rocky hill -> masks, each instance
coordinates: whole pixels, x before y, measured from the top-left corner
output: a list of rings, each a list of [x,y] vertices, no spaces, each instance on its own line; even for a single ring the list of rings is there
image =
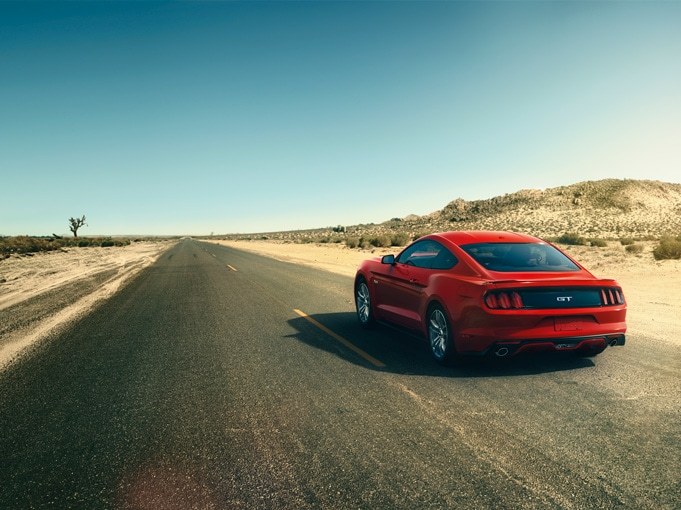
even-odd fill
[[[659,181],[606,179],[541,190],[524,190],[488,199],[469,201],[459,198],[449,203],[442,209],[424,216],[411,215],[404,218],[395,218],[380,224],[369,224],[302,231],[264,234],[272,238],[296,240],[307,238],[317,241],[320,236],[357,235],[389,235],[396,232],[402,232],[412,237],[423,233],[452,230],[510,230],[550,238],[571,231],[590,238],[656,238],[668,234],[681,235],[681,184],[664,183]]]
[[[681,233],[681,184],[662,183],[658,181],[609,179],[598,181],[590,181],[544,190],[524,190],[485,200],[469,201],[458,199],[450,203],[441,210],[413,221],[430,224],[437,230],[443,228],[460,230],[471,229],[492,229],[520,231],[548,237],[567,232],[575,232],[593,237],[658,237],[664,234]]]

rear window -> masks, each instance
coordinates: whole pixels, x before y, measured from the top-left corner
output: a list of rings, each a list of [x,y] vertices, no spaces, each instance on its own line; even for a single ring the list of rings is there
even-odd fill
[[[461,248],[474,258],[481,266],[492,271],[509,272],[528,272],[535,271],[558,272],[578,271],[580,269],[571,260],[553,246],[543,243],[481,243],[460,246]]]

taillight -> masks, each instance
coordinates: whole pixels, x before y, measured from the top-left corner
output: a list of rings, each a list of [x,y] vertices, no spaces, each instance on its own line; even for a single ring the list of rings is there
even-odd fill
[[[522,299],[519,293],[515,291],[497,291],[486,294],[484,301],[486,305],[491,309],[519,309],[524,307]]]
[[[498,302],[495,294],[489,293],[485,298],[485,302],[488,307],[494,309],[498,308]]]
[[[621,289],[613,287],[607,288],[601,288],[601,299],[602,305],[607,306],[611,306],[620,304],[624,304],[624,297]]]

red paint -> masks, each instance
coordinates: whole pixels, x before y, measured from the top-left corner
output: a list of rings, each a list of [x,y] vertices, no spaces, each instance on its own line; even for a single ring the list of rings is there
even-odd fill
[[[501,345],[508,346],[513,354],[531,350],[557,350],[600,349],[626,333],[626,304],[620,287],[613,279],[598,279],[569,256],[551,244],[529,235],[505,232],[447,232],[425,236],[399,253],[394,264],[382,264],[380,259],[365,260],[358,269],[357,276],[367,281],[371,297],[371,309],[376,319],[393,323],[427,334],[426,316],[431,305],[437,303],[443,308],[448,318],[456,351],[463,354],[482,354]],[[482,243],[513,244],[522,250],[549,251],[556,250],[574,264],[570,270],[501,270],[491,270],[475,259],[484,259],[477,251],[474,257],[465,250]],[[446,265],[451,262],[436,262],[432,254],[432,244],[409,259],[400,257],[422,240],[437,241],[457,262],[448,269],[426,267],[430,256],[433,266]],[[580,291],[595,297],[595,301],[587,306],[575,306]],[[528,294],[542,296],[542,306],[526,304]],[[491,266],[500,267],[498,261]]]

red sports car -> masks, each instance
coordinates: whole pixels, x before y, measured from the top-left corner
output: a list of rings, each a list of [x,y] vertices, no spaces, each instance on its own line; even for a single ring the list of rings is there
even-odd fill
[[[389,255],[363,262],[358,269],[355,281],[355,297],[358,320],[363,327],[370,327],[377,321],[385,321],[418,331],[428,339],[431,353],[439,363],[447,363],[458,355],[484,355],[489,353],[501,358],[532,350],[572,351],[580,355],[591,356],[601,353],[607,346],[624,345],[626,305],[622,290],[615,280],[597,278],[552,244],[528,235],[506,232],[470,231],[438,233],[421,237],[396,256]]]

